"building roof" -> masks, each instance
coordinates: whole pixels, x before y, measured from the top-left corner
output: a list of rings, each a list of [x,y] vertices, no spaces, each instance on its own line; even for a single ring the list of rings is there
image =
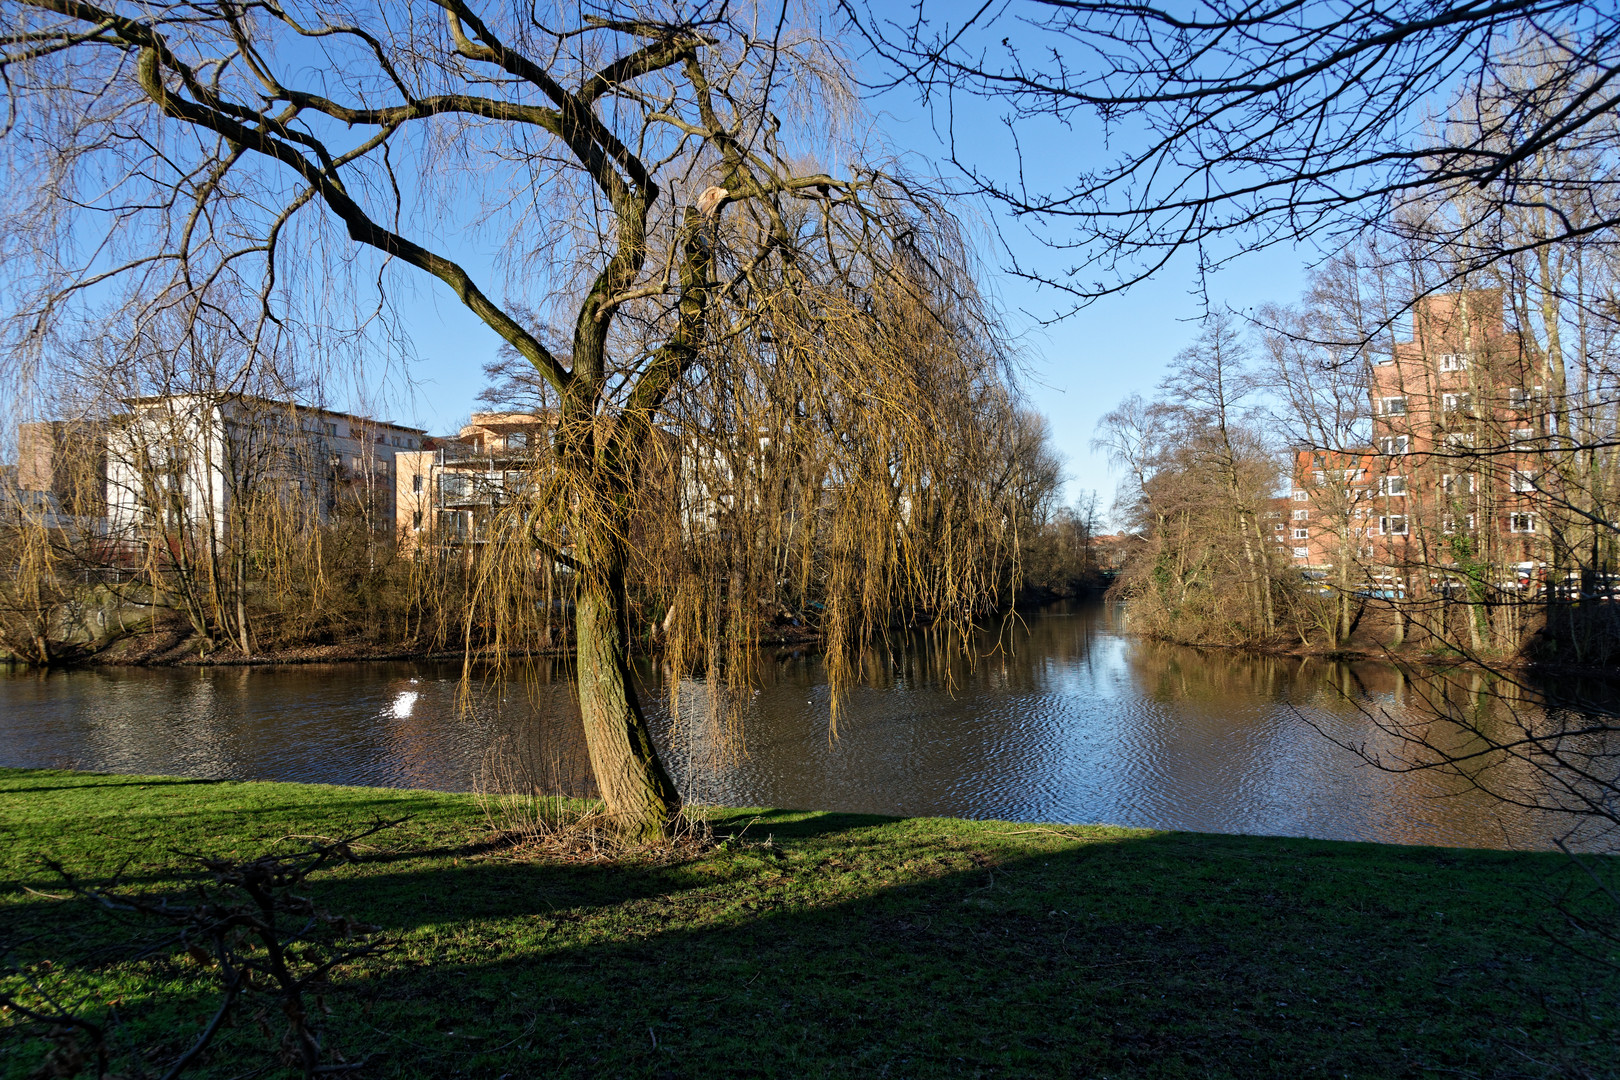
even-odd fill
[[[279,400],[256,395],[233,393],[221,393],[214,396],[200,393],[141,396],[122,399],[123,403],[132,407],[155,404],[178,399],[215,397],[219,399],[291,409],[313,415],[340,418],[364,424],[382,426],[419,435],[426,435],[427,430],[397,423],[393,421],[289,401]]]

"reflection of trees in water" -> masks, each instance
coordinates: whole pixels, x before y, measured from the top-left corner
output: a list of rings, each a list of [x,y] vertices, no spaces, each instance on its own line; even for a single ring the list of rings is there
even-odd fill
[[[642,695],[651,705],[649,712],[653,730],[663,736],[665,760],[687,805],[717,805],[725,803],[726,781],[747,753],[746,731],[757,716],[756,691],[752,686],[734,687],[716,672],[709,678],[680,678],[672,685],[670,681],[674,676],[667,664],[655,667],[659,677],[653,693]],[[762,661],[758,666],[764,682],[764,673],[781,665]]]
[[[852,690],[836,743],[830,737],[826,679],[813,652],[770,651],[755,658],[755,684],[740,703],[741,731],[715,727],[706,680],[682,681],[679,718],[668,713],[669,684],[653,658],[638,665],[659,742],[691,801],[1014,817],[1030,820],[1108,820],[1142,824],[1417,842],[1545,847],[1558,831],[1542,818],[1467,792],[1469,779],[1434,768],[1394,776],[1364,767],[1293,716],[1292,706],[1334,738],[1394,760],[1403,745],[1376,720],[1461,755],[1531,733],[1564,733],[1556,747],[1615,775],[1604,736],[1575,734],[1580,701],[1615,702],[1613,683],[1506,679],[1469,669],[1402,671],[1390,664],[1256,656],[1147,643],[1112,632],[1106,609],[1093,606],[980,635],[969,654],[934,639],[901,635],[861,658],[865,685]],[[313,665],[293,668],[91,671],[15,677],[0,686],[0,739],[16,765],[76,760],[83,768],[451,788],[473,787],[492,745],[501,748],[516,782],[543,793],[592,794],[567,661],[538,657],[527,672],[499,682],[473,677],[470,698],[457,701],[461,664]],[[1575,798],[1533,761],[1498,753],[1469,761],[1486,782],[1528,799]]]
[[[536,656],[526,658],[506,672],[487,671],[457,683],[456,723],[483,731],[483,748],[475,787],[492,792],[592,798],[597,795],[585,747],[571,660],[562,657]],[[423,733],[442,730],[443,715],[423,713]]]
[[[1069,665],[1092,660],[1094,639],[1112,616],[1102,604],[1069,602],[1044,609],[1038,617],[1010,616],[994,627],[982,628],[965,638],[941,632],[895,632],[886,640],[860,650],[854,664],[858,685],[868,689],[925,688],[951,689],[972,684],[994,689],[1026,689],[1037,681],[1044,670],[1055,664]],[[788,685],[815,686],[824,681],[819,659],[812,649],[780,650],[761,657],[754,672],[756,686],[765,689]]]
[[[730,709],[716,707],[725,680],[683,679],[672,718],[668,677],[654,658],[639,665],[657,732],[688,800],[713,804],[762,797],[750,785],[763,777],[791,787],[801,801],[830,798],[833,790],[877,792],[892,802],[951,800],[964,776],[983,769],[1030,778],[1049,773],[1065,719],[1032,722],[1015,705],[1005,721],[982,720],[1002,702],[1088,692],[1110,684],[1128,686],[1130,695],[1170,708],[1161,713],[1107,705],[1095,720],[1112,740],[1125,739],[1134,757],[1101,763],[1115,785],[1174,777],[1183,798],[1209,785],[1204,772],[1235,768],[1262,779],[1268,790],[1342,806],[1337,812],[1380,822],[1367,834],[1418,842],[1545,845],[1548,828],[1505,816],[1493,801],[1468,792],[1472,780],[1431,769],[1382,779],[1332,751],[1323,737],[1289,720],[1291,704],[1332,738],[1392,761],[1403,746],[1391,726],[1462,756],[1512,738],[1521,728],[1544,733],[1569,724],[1568,702],[1616,699],[1613,683],[1507,679],[1476,668],[1412,670],[1376,661],[1343,662],[1190,648],[1121,637],[1107,608],[1093,603],[1009,623],[964,642],[922,634],[900,634],[859,656],[860,682],[836,748],[828,741],[825,675],[813,650],[776,650],[756,657],[752,685]],[[1545,806],[1568,793],[1534,763],[1498,753],[1479,757],[1480,776],[1524,805]],[[534,742],[535,770],[569,777],[559,789],[584,793],[582,748],[572,713],[567,723],[549,723]],[[1596,760],[1605,750],[1602,738],[1571,737],[1561,745]],[[538,682],[567,682],[566,663],[536,668]],[[976,756],[967,739],[990,730],[996,745]],[[749,733],[767,751],[749,762]],[[1543,707],[1548,700],[1566,702],[1562,716]],[[1242,729],[1248,742],[1217,744]],[[543,693],[533,707],[556,713]],[[568,775],[570,753],[581,767]],[[1226,798],[1212,788],[1203,797]]]
[[[1616,688],[1612,681],[1544,679],[1471,668],[1463,668],[1414,678],[1407,709],[1368,709],[1366,715],[1380,737],[1379,750],[1362,755],[1390,772],[1434,778],[1450,790],[1470,793],[1544,817],[1572,845],[1592,851],[1620,851],[1620,729],[1614,724]]]

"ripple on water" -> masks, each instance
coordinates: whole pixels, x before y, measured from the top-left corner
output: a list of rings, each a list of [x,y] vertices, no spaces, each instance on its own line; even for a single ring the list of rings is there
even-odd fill
[[[683,720],[672,723],[660,673],[645,667],[649,713],[676,779],[693,801],[906,814],[931,814],[1416,843],[1547,847],[1559,826],[1456,790],[1436,773],[1393,774],[1370,768],[1331,739],[1392,750],[1361,708],[1412,718],[1433,687],[1414,687],[1393,667],[1280,661],[1151,645],[1123,637],[1099,606],[1031,618],[1006,647],[969,666],[916,645],[869,666],[886,680],[848,692],[832,739],[830,697],[821,665],[806,657],[761,662],[758,692],[747,700],[742,747],[707,729],[704,683],[682,683]],[[459,665],[382,664],[274,668],[68,671],[0,677],[0,764],[466,790],[474,788],[492,754],[507,762],[521,747],[524,767],[568,790],[588,791],[571,688],[560,680],[506,691],[475,687],[468,712],[459,693]]]

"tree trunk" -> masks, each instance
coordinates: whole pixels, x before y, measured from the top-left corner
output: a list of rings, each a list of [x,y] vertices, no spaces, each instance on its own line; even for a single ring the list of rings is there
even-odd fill
[[[628,606],[622,565],[584,571],[576,603],[576,645],[578,694],[587,749],[596,783],[616,826],[628,838],[646,841],[661,837],[679,808],[679,796],[659,759],[630,679],[626,630]]]

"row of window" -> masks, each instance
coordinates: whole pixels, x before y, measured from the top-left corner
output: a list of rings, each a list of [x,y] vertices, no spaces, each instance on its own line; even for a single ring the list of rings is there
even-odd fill
[[[1469,370],[1472,366],[1473,354],[1468,352],[1439,353],[1436,359],[1437,369],[1442,372],[1456,372]],[[1377,360],[1380,365],[1386,365],[1394,361],[1394,356],[1386,355]]]
[[[1388,515],[1377,518],[1377,527],[1373,534],[1402,536],[1409,535],[1409,519],[1403,515]],[[1536,529],[1536,514],[1528,512],[1515,512],[1508,515],[1509,531],[1513,533],[1534,533]],[[1448,517],[1442,519],[1442,531],[1449,535],[1458,531],[1459,527],[1467,531],[1473,531],[1476,527],[1476,515],[1468,514],[1460,518]],[[1309,540],[1309,529],[1297,528],[1292,531],[1292,539],[1297,540]],[[1362,535],[1362,530],[1357,530],[1357,535]]]
[[[1402,456],[1411,452],[1411,440],[1409,435],[1388,435],[1378,437],[1379,453],[1385,456]],[[1450,432],[1444,436],[1442,444],[1446,450],[1463,451],[1475,449],[1477,445],[1475,432]],[[1508,448],[1518,450],[1532,449],[1538,435],[1533,427],[1518,427],[1510,430]],[[1549,434],[1555,433],[1555,427],[1550,416],[1547,425]]]
[[[1535,392],[1515,387],[1507,391],[1507,408],[1516,411],[1525,411],[1535,407],[1541,387],[1537,387]],[[1468,412],[1473,406],[1471,392],[1446,392],[1441,394],[1441,412]],[[1388,396],[1377,399],[1377,414],[1383,416],[1404,416],[1408,414],[1408,396]]]
[[[466,498],[474,494],[475,484],[480,492],[498,490],[505,492],[517,491],[529,483],[528,475],[520,471],[508,471],[498,475],[472,474],[457,472],[444,472],[439,475],[439,486],[441,495],[446,498]],[[412,492],[422,494],[426,483],[425,474],[417,473],[412,476]]]
[[[1477,476],[1471,474],[1444,474],[1441,479],[1441,491],[1448,496],[1477,493]],[[1408,477],[1404,475],[1392,475],[1379,478],[1378,495],[1400,497],[1408,495]],[[1509,477],[1509,489],[1516,493],[1529,493],[1537,491],[1536,472],[1527,470],[1511,470]],[[1294,501],[1309,501],[1309,491],[1295,490],[1292,496]],[[1309,509],[1297,509],[1292,514],[1293,520],[1306,520],[1309,516]],[[1347,489],[1344,495],[1351,498],[1353,493]]]

